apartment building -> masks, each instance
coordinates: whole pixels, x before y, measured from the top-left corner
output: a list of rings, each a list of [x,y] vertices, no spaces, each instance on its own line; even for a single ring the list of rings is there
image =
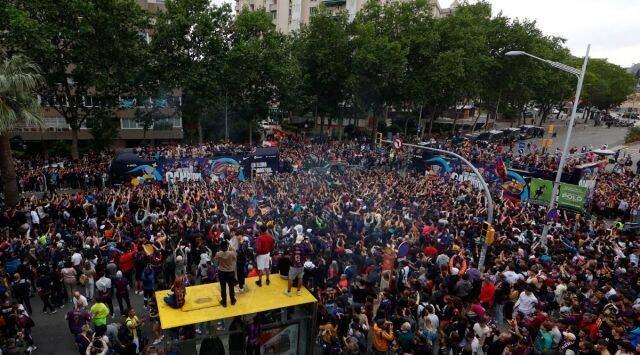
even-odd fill
[[[114,142],[114,146],[118,147],[135,146],[143,140],[155,140],[166,141],[181,140],[183,136],[182,120],[179,107],[181,106],[181,90],[175,90],[168,95],[160,98],[148,97],[99,97],[89,96],[80,98],[84,107],[90,108],[102,106],[116,107],[113,111],[119,123],[118,135]],[[70,127],[60,113],[53,107],[48,105],[48,100],[41,98],[44,123],[42,127],[23,122],[13,128],[11,133],[13,138],[17,138],[25,142],[68,141],[72,140]],[[136,115],[146,110],[153,110],[161,119],[156,120],[146,132],[143,125],[138,121]],[[163,11],[165,7],[164,0],[137,0],[138,4],[147,11]],[[78,133],[79,142],[92,140],[90,130],[84,122]],[[70,98],[56,97],[56,105],[64,102]]]
[[[245,9],[252,11],[262,9],[271,14],[272,18],[277,30],[284,33],[293,32],[299,30],[302,24],[308,23],[309,19],[317,10],[321,4],[336,12],[346,10],[350,21],[354,19],[357,12],[361,10],[367,0],[236,0],[236,13]],[[429,0],[432,5],[432,9],[434,17],[448,16],[455,7],[459,6],[459,1],[455,0],[448,8],[442,8],[437,0]],[[410,0],[380,0],[382,3],[394,1],[412,1]]]

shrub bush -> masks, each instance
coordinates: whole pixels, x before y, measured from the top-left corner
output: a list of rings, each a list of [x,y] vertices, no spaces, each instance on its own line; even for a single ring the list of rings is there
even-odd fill
[[[625,137],[625,143],[630,143],[640,141],[640,127],[630,127],[627,132],[626,136]]]

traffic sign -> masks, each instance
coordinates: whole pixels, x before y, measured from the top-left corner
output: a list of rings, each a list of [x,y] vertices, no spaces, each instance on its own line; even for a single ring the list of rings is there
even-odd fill
[[[402,144],[403,146],[402,140],[399,138],[395,138],[393,141],[393,145],[394,149],[398,150],[402,149]]]

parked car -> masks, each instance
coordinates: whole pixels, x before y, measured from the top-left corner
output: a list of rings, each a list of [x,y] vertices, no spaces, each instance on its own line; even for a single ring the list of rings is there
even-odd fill
[[[489,143],[493,143],[500,142],[505,136],[504,132],[503,132],[499,130],[489,130],[491,131],[484,132],[478,135],[478,136],[476,141],[483,141]]]
[[[505,128],[500,130],[504,133],[504,140],[511,142],[516,140],[525,139],[522,134],[521,130],[519,128],[509,127],[510,128]]]
[[[519,128],[522,134],[524,135],[525,139],[543,137],[546,130],[542,127],[531,125],[523,125],[519,127]]]

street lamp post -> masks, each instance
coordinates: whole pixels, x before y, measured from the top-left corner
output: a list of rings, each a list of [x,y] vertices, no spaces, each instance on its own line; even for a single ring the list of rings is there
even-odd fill
[[[565,165],[571,137],[572,131],[574,124],[578,105],[588,61],[590,48],[590,44],[588,44],[581,71],[575,68],[564,64],[538,57],[522,51],[511,51],[504,54],[508,56],[527,56],[546,63],[551,66],[574,75],[578,80],[575,97],[573,104],[572,111],[561,157],[553,187],[551,199],[547,216],[556,207],[562,173]],[[550,227],[550,220],[545,223],[543,230],[541,243],[546,248],[547,237]]]

